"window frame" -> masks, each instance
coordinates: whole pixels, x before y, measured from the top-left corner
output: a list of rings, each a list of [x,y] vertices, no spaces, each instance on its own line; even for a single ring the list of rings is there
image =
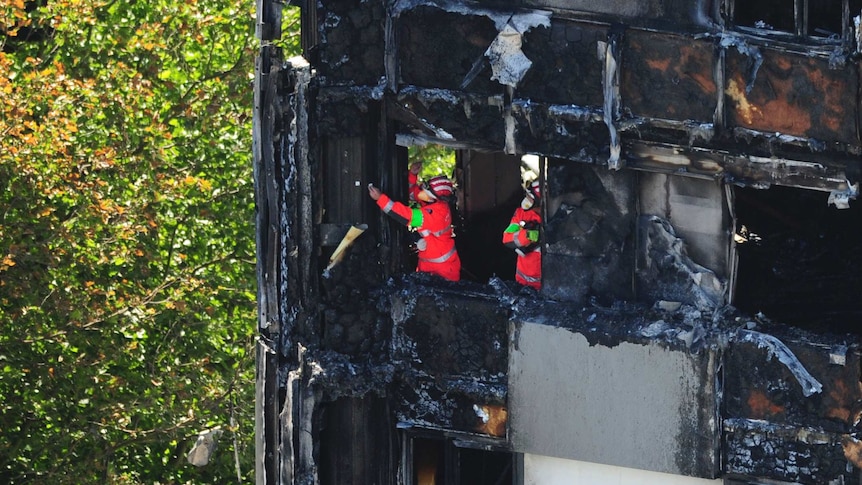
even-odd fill
[[[744,33],[760,36],[773,37],[795,42],[804,41],[808,43],[831,45],[838,45],[849,43],[854,37],[853,16],[850,11],[850,0],[841,0],[842,14],[841,20],[842,30],[838,39],[810,34],[809,3],[814,0],[793,0],[794,31],[761,29],[753,26],[740,25],[736,23],[737,9],[737,2],[748,1],[752,0],[725,0],[725,10],[728,22],[732,25],[734,29]]]

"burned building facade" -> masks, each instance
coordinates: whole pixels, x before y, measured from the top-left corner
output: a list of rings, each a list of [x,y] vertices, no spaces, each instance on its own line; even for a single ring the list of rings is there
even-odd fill
[[[278,47],[283,4],[272,0],[258,1],[259,55],[255,79],[254,146],[258,220],[259,338],[257,348],[257,483],[326,484],[790,483],[845,484],[862,482],[859,328],[862,221],[856,202],[860,169],[860,20],[862,0],[784,1],[693,0],[609,1],[323,0],[301,4],[303,57],[285,59]],[[458,192],[457,245],[463,263],[462,282],[447,282],[417,272],[405,229],[387,220],[367,195],[370,182],[401,201],[407,196],[408,147],[438,144],[455,150]],[[535,158],[544,194],[542,290],[535,292],[513,283],[514,256],[499,239],[522,194],[521,169],[525,154]]]

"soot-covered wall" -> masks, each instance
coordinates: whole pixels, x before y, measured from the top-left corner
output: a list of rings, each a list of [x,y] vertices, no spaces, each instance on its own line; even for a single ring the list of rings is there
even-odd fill
[[[722,15],[728,2],[616,2],[614,8],[531,3],[406,1],[395,2],[327,0],[304,6],[306,61],[284,61],[272,45],[263,46],[256,76],[255,149],[261,301],[258,445],[266,483],[400,483],[408,460],[405,434],[429,433],[480,449],[520,452],[507,432],[511,412],[509,366],[517,321],[585,335],[591,351],[613,354],[635,345],[667,344],[703,363],[707,348],[716,368],[700,384],[715,391],[719,439],[700,441],[692,462],[675,464],[684,473],[816,483],[859,480],[859,363],[855,337],[791,329],[756,313],[757,300],[740,312],[726,304],[732,290],[750,281],[735,264],[735,220],[756,213],[735,204],[731,187],[785,185],[854,203],[861,145],[856,131],[858,79],[852,45],[843,42],[802,48],[741,33]],[[382,216],[367,196],[366,185],[373,182],[404,201],[407,168],[403,146],[430,141],[461,150],[517,156],[530,152],[546,159],[545,277],[542,293],[523,292],[509,279],[490,275],[450,284],[415,274],[404,244],[406,231]],[[365,228],[335,265],[325,270],[342,235],[353,225]],[[568,355],[539,355],[555,365],[566,365]],[[267,42],[276,22],[267,16],[261,29]],[[270,15],[277,5],[263,0],[262,16]],[[566,311],[536,311],[548,302]],[[723,469],[708,465],[719,456]]]

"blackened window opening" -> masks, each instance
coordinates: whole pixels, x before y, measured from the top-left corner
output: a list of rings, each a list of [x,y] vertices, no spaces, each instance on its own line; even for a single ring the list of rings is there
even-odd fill
[[[412,485],[511,485],[513,481],[513,454],[505,452],[489,451],[458,447],[450,440],[427,438],[414,438],[412,450],[413,469],[411,475]]]
[[[737,1],[734,6],[734,22],[738,25],[763,29],[790,32],[795,32],[794,0],[766,0],[756,1],[748,0],[746,1]]]
[[[513,483],[513,474],[512,455],[509,453],[478,450],[461,448],[459,452],[459,483],[463,485],[507,485]]]
[[[769,320],[819,332],[861,334],[862,330],[857,323],[862,315],[862,299],[859,294],[862,264],[862,209],[859,203],[851,203],[850,208],[842,209],[827,205],[827,193],[783,187],[773,187],[766,190],[736,189],[737,235],[739,260],[734,305],[752,315],[762,312]]]
[[[830,1],[812,1],[808,2],[808,35],[820,37],[830,37],[838,39],[842,37],[843,7],[843,2],[834,0]]]
[[[516,253],[503,245],[502,235],[524,195],[521,157],[499,153],[482,153],[470,151],[459,151],[456,164],[459,172],[459,216],[456,243],[462,263],[462,275],[464,279],[485,283],[492,277],[514,281]]]
[[[517,155],[460,150],[454,150],[454,169],[446,164],[436,163],[437,153],[447,150],[424,145],[421,150],[410,149],[409,156],[400,161],[408,168],[412,162],[422,161],[424,165],[419,175],[420,183],[436,175],[448,175],[456,185],[455,200],[451,203],[455,244],[461,261],[461,279],[485,284],[493,277],[515,282],[516,253],[503,244],[503,234],[525,195],[525,176],[538,177],[539,157],[524,157]],[[401,245],[405,268],[416,268],[415,246],[419,238],[415,231],[402,231]],[[407,170],[398,170],[406,177]],[[406,195],[406,178],[403,182]]]
[[[445,449],[445,441],[433,439],[414,439],[413,444],[413,468],[412,475],[413,485],[434,485],[440,483],[445,483],[447,472],[447,463]]]
[[[733,7],[733,23],[738,26],[789,33],[797,36],[814,37],[838,40],[849,36],[853,17],[859,15],[862,7],[862,0],[762,0],[758,1],[735,1]]]

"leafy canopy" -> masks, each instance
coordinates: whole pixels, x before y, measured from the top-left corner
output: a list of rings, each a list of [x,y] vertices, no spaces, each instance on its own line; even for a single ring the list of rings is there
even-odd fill
[[[253,339],[256,319],[251,134],[252,80],[254,57],[254,2],[218,0],[123,2],[112,0],[6,0],[0,25],[0,335],[0,483],[220,483],[249,481],[253,473]],[[196,468],[184,459],[199,431],[219,426],[226,431],[208,466]],[[295,11],[285,15],[288,29],[299,30]]]

